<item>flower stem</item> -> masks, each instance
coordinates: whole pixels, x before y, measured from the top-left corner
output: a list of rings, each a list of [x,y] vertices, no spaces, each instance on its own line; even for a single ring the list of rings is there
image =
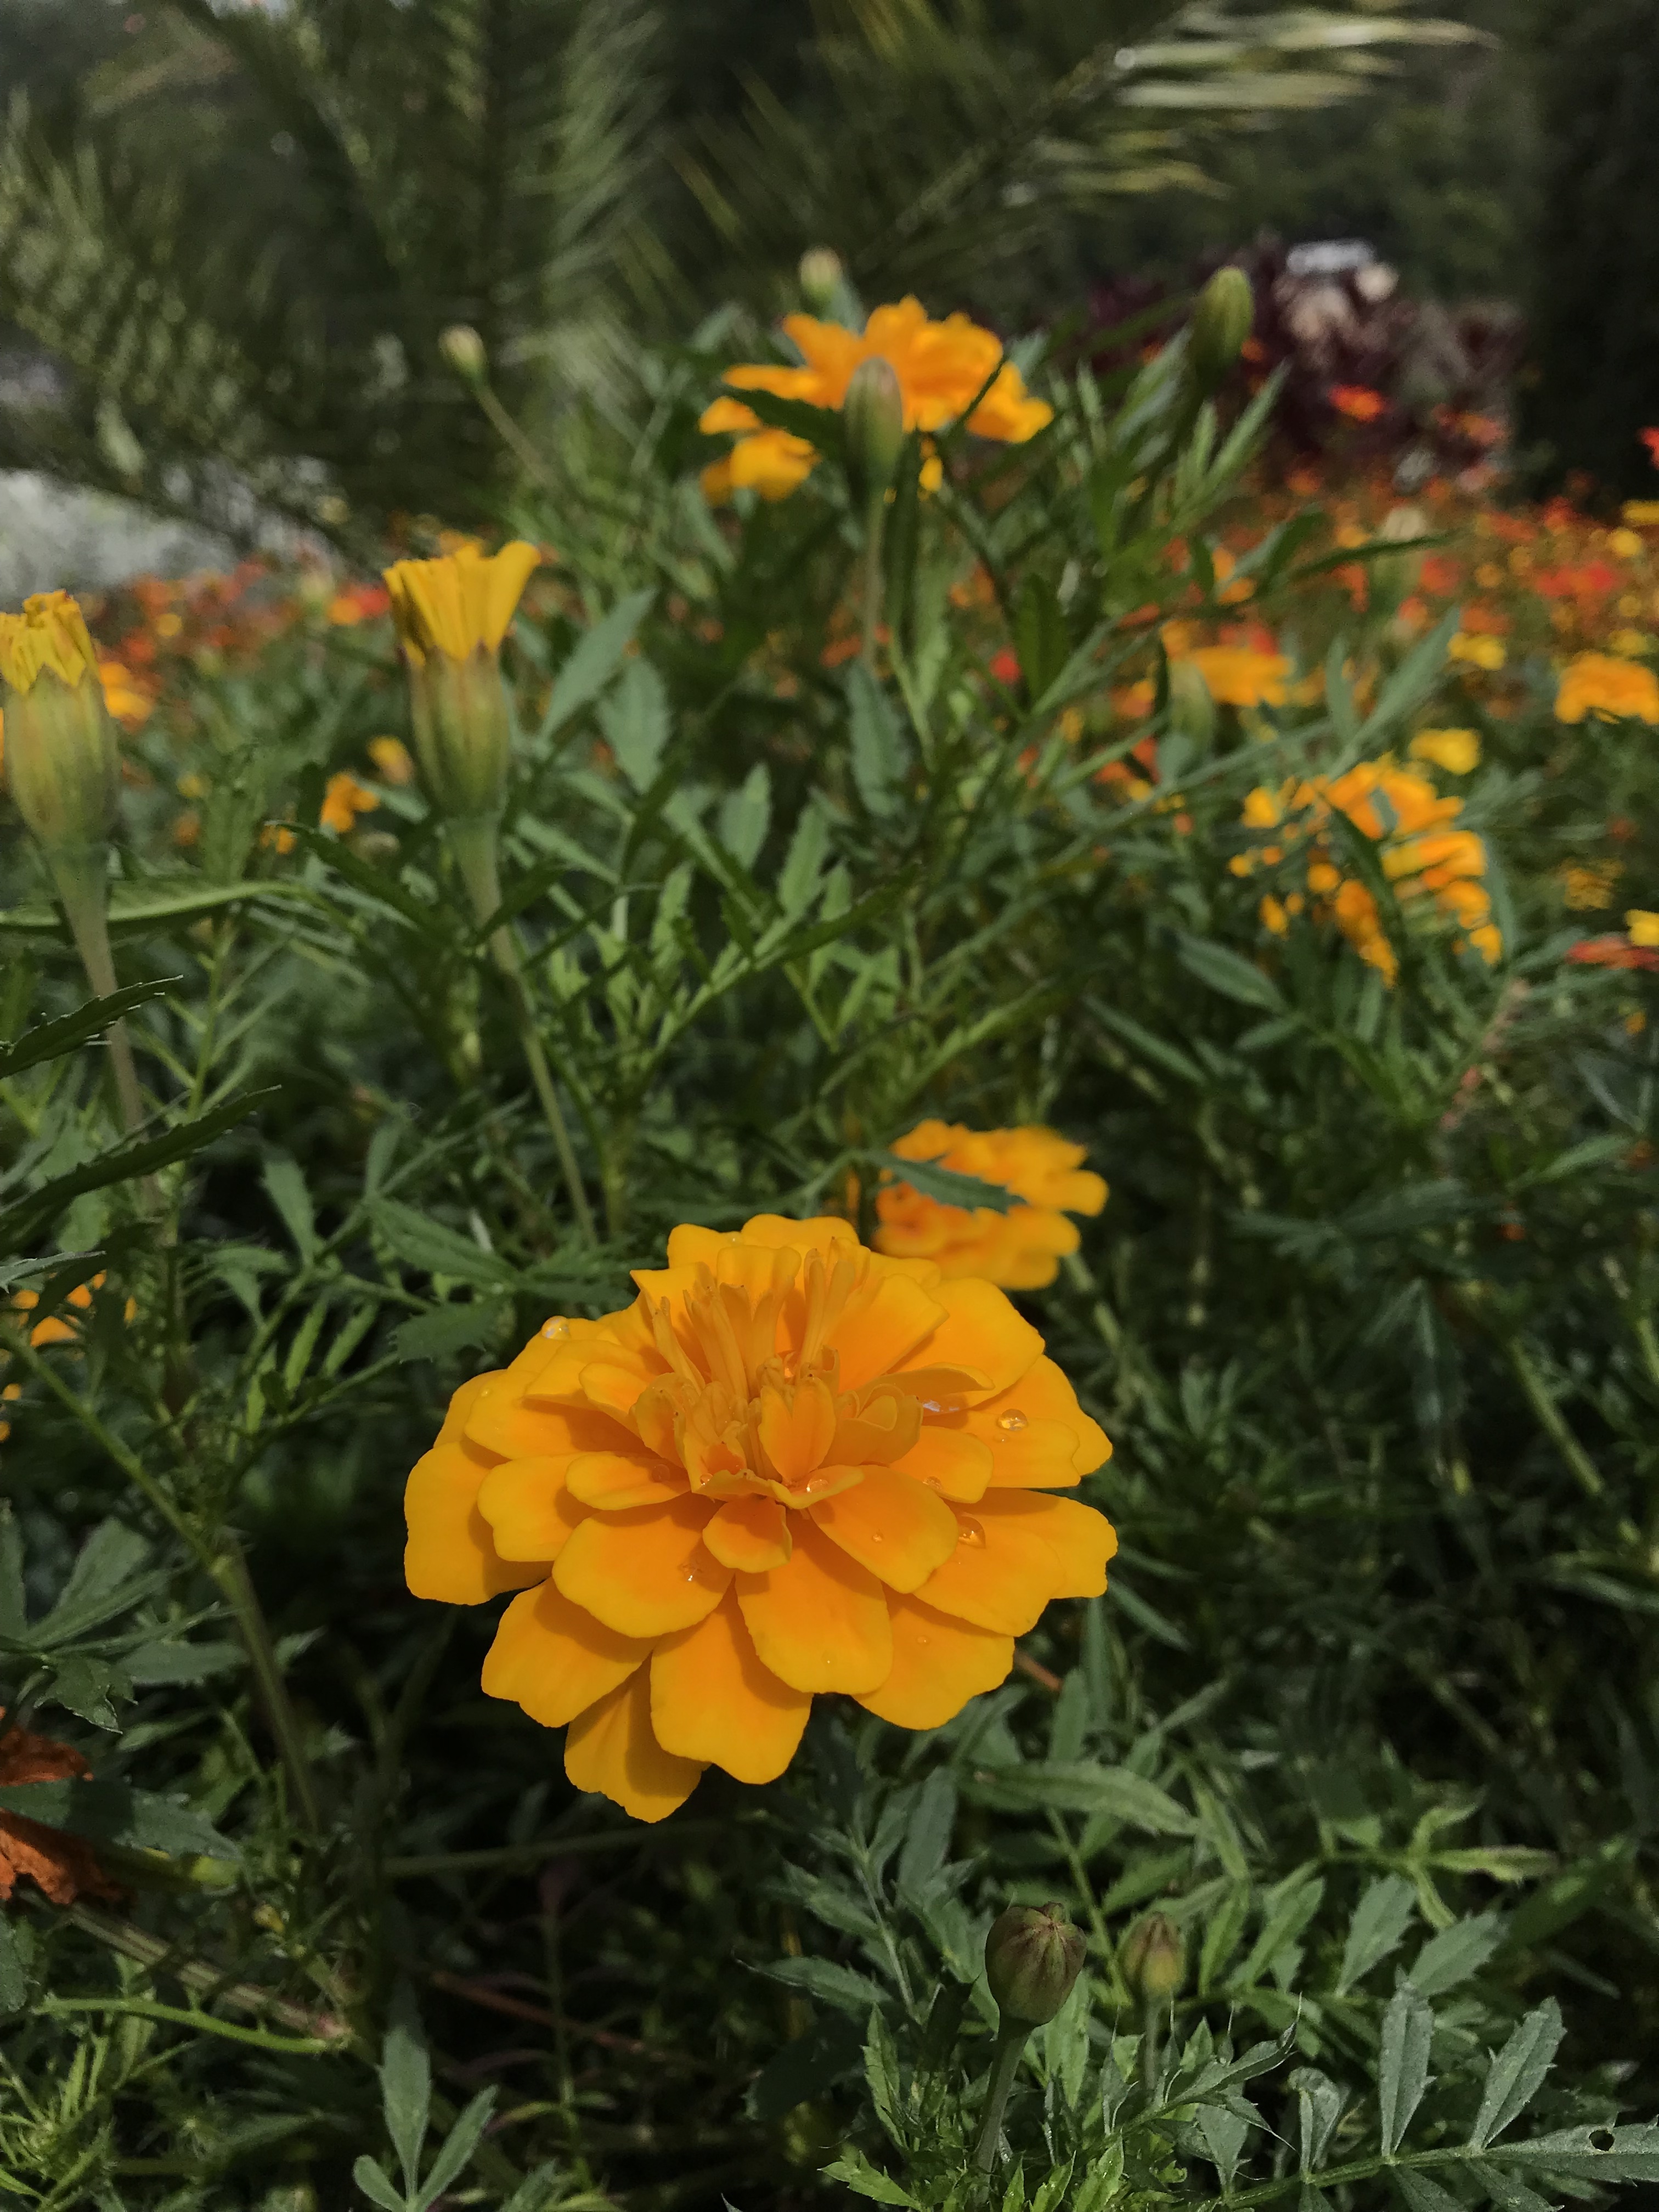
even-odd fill
[[[1162,2007],[1158,2000],[1147,1999],[1143,2008],[1140,2070],[1148,2107],[1155,2103],[1158,2094],[1161,2061]]]
[[[991,2073],[973,2159],[980,2172],[988,2175],[994,2168],[1005,2111],[1030,2030],[1029,2026],[1004,2019],[1000,2027],[994,2051]]]
[[[516,939],[505,924],[489,938],[489,950],[507,986],[523,1052],[550,1133],[581,1235],[589,1243],[598,1243],[598,1230],[525,985]],[[501,902],[496,854],[496,827],[487,817],[451,820],[448,825],[451,845],[480,925],[498,910]]]
[[[1604,1480],[1571,1431],[1538,1370],[1517,1334],[1507,1334],[1504,1344],[1513,1371],[1541,1426],[1557,1447],[1567,1466],[1588,1498],[1598,1501],[1605,1493]]]
[[[105,847],[49,848],[46,856],[91,987],[96,997],[111,996],[118,988],[108,931]],[[123,1021],[111,1023],[106,1034],[123,1121],[130,1136],[142,1127],[145,1115],[131,1043]],[[154,1190],[154,1178],[146,1178],[147,1188]]]
[[[321,1833],[321,1813],[297,1715],[290,1700],[264,1613],[247,1570],[245,1556],[233,1533],[222,1530],[210,1571],[234,1615],[251,1662],[258,1695],[277,1749],[302,1824],[313,1836]]]
[[[884,494],[872,499],[867,512],[862,570],[861,659],[872,676],[876,673],[876,642],[883,599],[883,550],[885,520]]]

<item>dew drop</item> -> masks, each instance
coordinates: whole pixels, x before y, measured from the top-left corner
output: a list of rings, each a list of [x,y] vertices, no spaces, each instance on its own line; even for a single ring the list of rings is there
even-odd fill
[[[960,1544],[969,1548],[984,1548],[987,1540],[981,1523],[971,1516],[963,1516],[960,1519]]]
[[[544,1324],[542,1334],[544,1338],[555,1340],[568,1337],[569,1334],[569,1325],[568,1321],[563,1319],[553,1319]]]
[[[1016,1433],[1025,1429],[1029,1425],[1028,1416],[1022,1411],[1016,1409],[1008,1409],[999,1417],[997,1425],[1000,1430],[1007,1434]]]
[[[942,1486],[939,1478],[925,1477],[921,1479],[924,1486],[937,1492],[941,1491]]]

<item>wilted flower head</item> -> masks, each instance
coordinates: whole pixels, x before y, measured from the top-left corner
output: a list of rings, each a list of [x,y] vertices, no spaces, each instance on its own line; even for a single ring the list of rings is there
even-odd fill
[[[1054,1596],[1099,1594],[1116,1540],[1103,1516],[1047,1491],[1073,1486],[1110,1452],[1034,1330],[988,1283],[942,1281],[938,1268],[867,1252],[845,1222],[761,1216],[737,1232],[677,1228],[664,1270],[639,1272],[635,1304],[599,1321],[552,1320],[507,1370],[473,1379],[455,1393],[441,1437],[408,1481],[406,1577],[416,1595],[470,1603],[516,1588],[484,1667],[483,1686],[551,1728],[570,1724],[564,1763],[571,1780],[653,1821],[683,1802],[709,1762],[745,1782],[770,1781],[790,1763],[816,1693],[842,1692],[901,1727],[934,1728],[1007,1674],[1013,1645]]]
[[[896,1257],[931,1261],[947,1280],[975,1276],[1009,1290],[1041,1289],[1055,1279],[1060,1259],[1078,1249],[1080,1236],[1066,1213],[1097,1214],[1107,1201],[1108,1186],[1101,1176],[1083,1168],[1085,1148],[1039,1125],[980,1132],[930,1119],[894,1142],[894,1153],[1004,1187],[1024,1202],[1000,1213],[989,1207],[969,1209],[938,1201],[902,1182],[887,1182],[878,1192],[876,1249]]]
[[[878,356],[889,362],[899,380],[904,430],[938,431],[955,422],[970,408],[967,428],[982,437],[1023,443],[1053,419],[1049,404],[1028,394],[1018,367],[1002,359],[1001,341],[958,312],[940,323],[931,320],[916,299],[874,309],[862,333],[801,313],[787,316],[781,327],[803,359],[800,365],[741,364],[726,371],[724,381],[735,389],[764,392],[830,410],[841,410],[860,364]],[[706,410],[699,426],[707,433],[737,432],[738,442],[728,457],[703,471],[706,495],[716,501],[748,485],[769,500],[784,497],[809,475],[818,456],[808,441],[767,425],[743,402],[723,395]]]

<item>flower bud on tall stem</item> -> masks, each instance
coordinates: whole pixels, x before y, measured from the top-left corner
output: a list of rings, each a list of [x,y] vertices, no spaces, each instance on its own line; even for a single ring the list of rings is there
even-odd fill
[[[904,397],[893,366],[881,356],[872,356],[855,368],[847,391],[842,410],[848,469],[855,498],[862,503],[865,524],[862,624],[862,657],[873,672],[875,641],[881,605],[882,556],[886,504],[904,442]]]
[[[408,673],[415,750],[428,794],[440,816],[477,923],[486,923],[501,906],[498,863],[499,832],[510,763],[511,714],[498,654],[527,580],[541,557],[534,547],[517,540],[489,557],[471,544],[441,558],[398,562],[385,572],[393,617]],[[491,932],[489,948],[510,993],[523,1050],[582,1233],[592,1241],[596,1227],[523,978],[516,939],[505,924]]]
[[[18,812],[40,843],[94,995],[109,996],[118,988],[107,927],[107,849],[117,812],[120,773],[117,737],[104,700],[94,649],[77,602],[64,592],[30,596],[19,615],[0,615],[0,690],[3,695],[5,768]],[[125,1024],[111,1024],[108,1042],[124,1125],[131,1133],[141,1126],[145,1113]]]
[[[993,1924],[985,1942],[987,1981],[999,2008],[1000,2024],[975,2156],[977,2169],[987,2175],[993,2170],[1006,2107],[1024,2045],[1033,2028],[1055,2018],[1074,1987],[1085,1955],[1085,1938],[1068,1921],[1064,1905],[1054,1902],[1040,1909],[1011,1905]]]
[[[1187,1966],[1185,1944],[1179,1928],[1164,1913],[1153,1911],[1137,1920],[1122,1942],[1119,1963],[1126,1981],[1139,2001],[1142,2013],[1141,2073],[1148,2100],[1155,2097],[1158,2083],[1162,2030],[1173,2000],[1184,1983]]]

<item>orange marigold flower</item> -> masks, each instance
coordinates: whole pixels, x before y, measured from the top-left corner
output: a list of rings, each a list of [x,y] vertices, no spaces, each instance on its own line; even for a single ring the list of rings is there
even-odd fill
[[[381,777],[386,783],[400,787],[410,786],[416,779],[416,770],[413,757],[399,739],[386,734],[371,739],[366,750]]]
[[[334,595],[327,607],[327,619],[332,626],[351,627],[387,613],[391,606],[391,594],[384,582],[350,584]]]
[[[1447,648],[1449,659],[1492,672],[1503,669],[1506,659],[1505,647],[1497,636],[1461,629],[1452,637]]]
[[[1478,732],[1466,728],[1425,728],[1413,736],[1407,749],[1410,757],[1440,767],[1448,773],[1462,775],[1470,773],[1480,763],[1481,748]]]
[[[993,1285],[865,1250],[846,1221],[758,1216],[732,1234],[683,1225],[670,1236],[665,1268],[637,1272],[635,1304],[599,1321],[552,1319],[507,1369],[464,1382],[406,1490],[408,1585],[415,1595],[468,1604],[515,1589],[484,1665],[482,1686],[550,1727],[568,1726],[566,1774],[648,1821],[683,1803],[709,1763],[747,1783],[775,1779],[796,1751],[815,1693],[844,1692],[897,1726],[933,1729],[1007,1675],[1014,1646],[1053,1597],[1102,1593],[1116,1537],[1103,1515],[1048,1491],[1073,1487],[1111,1450],[1033,1329]]]
[[[1638,719],[1650,725],[1659,724],[1659,680],[1650,667],[1608,654],[1589,652],[1577,654],[1561,672],[1555,705],[1556,719],[1570,724],[1582,722],[1591,714],[1607,720]]]
[[[97,664],[97,672],[107,709],[112,717],[130,730],[138,728],[154,711],[154,702],[148,693],[139,688],[128,668],[120,660],[100,657]]]
[[[9,1900],[19,1877],[29,1876],[52,1903],[67,1905],[83,1894],[112,1900],[123,1893],[103,1873],[88,1842],[14,1813],[0,1813],[0,1901]],[[0,1737],[0,1788],[9,1789],[46,1781],[88,1778],[91,1770],[82,1755],[70,1747],[15,1725]]]
[[[867,358],[884,358],[898,377],[906,431],[936,432],[955,422],[971,407],[967,427],[979,435],[1005,442],[1024,442],[1053,420],[1048,404],[1028,393],[1018,367],[1003,359],[1001,340],[959,313],[935,323],[914,296],[873,310],[862,333],[799,313],[785,318],[781,327],[801,356],[801,365],[738,364],[725,372],[724,381],[737,391],[760,391],[832,410],[842,409],[855,370]],[[805,440],[763,423],[751,408],[726,394],[714,399],[699,423],[705,434],[736,433],[732,452],[702,472],[704,495],[715,504],[749,486],[768,500],[780,500],[796,489],[817,464],[817,450]],[[932,465],[927,471],[936,484],[943,468]]]
[[[1373,389],[1361,386],[1336,385],[1330,387],[1329,397],[1333,408],[1349,418],[1362,423],[1373,422],[1387,411],[1389,403],[1383,396]]]
[[[1284,704],[1291,663],[1286,655],[1243,647],[1214,646],[1198,648],[1184,655],[1199,671],[1212,699],[1218,704],[1245,708]]]
[[[1054,1280],[1060,1259],[1077,1250],[1080,1235],[1066,1212],[1096,1215],[1106,1203],[1109,1187],[1101,1176],[1081,1167],[1086,1151],[1045,1127],[1031,1126],[980,1132],[930,1119],[893,1143],[894,1153],[1004,1187],[1024,1202],[1001,1214],[988,1207],[969,1209],[936,1201],[901,1181],[884,1185],[876,1197],[880,1225],[872,1239],[877,1249],[893,1257],[925,1259],[937,1265],[946,1281],[975,1276],[1010,1290],[1042,1288]]]
[[[348,772],[342,771],[331,775],[328,781],[319,815],[320,826],[339,836],[347,836],[354,830],[357,816],[374,810],[380,803],[378,798]]]

